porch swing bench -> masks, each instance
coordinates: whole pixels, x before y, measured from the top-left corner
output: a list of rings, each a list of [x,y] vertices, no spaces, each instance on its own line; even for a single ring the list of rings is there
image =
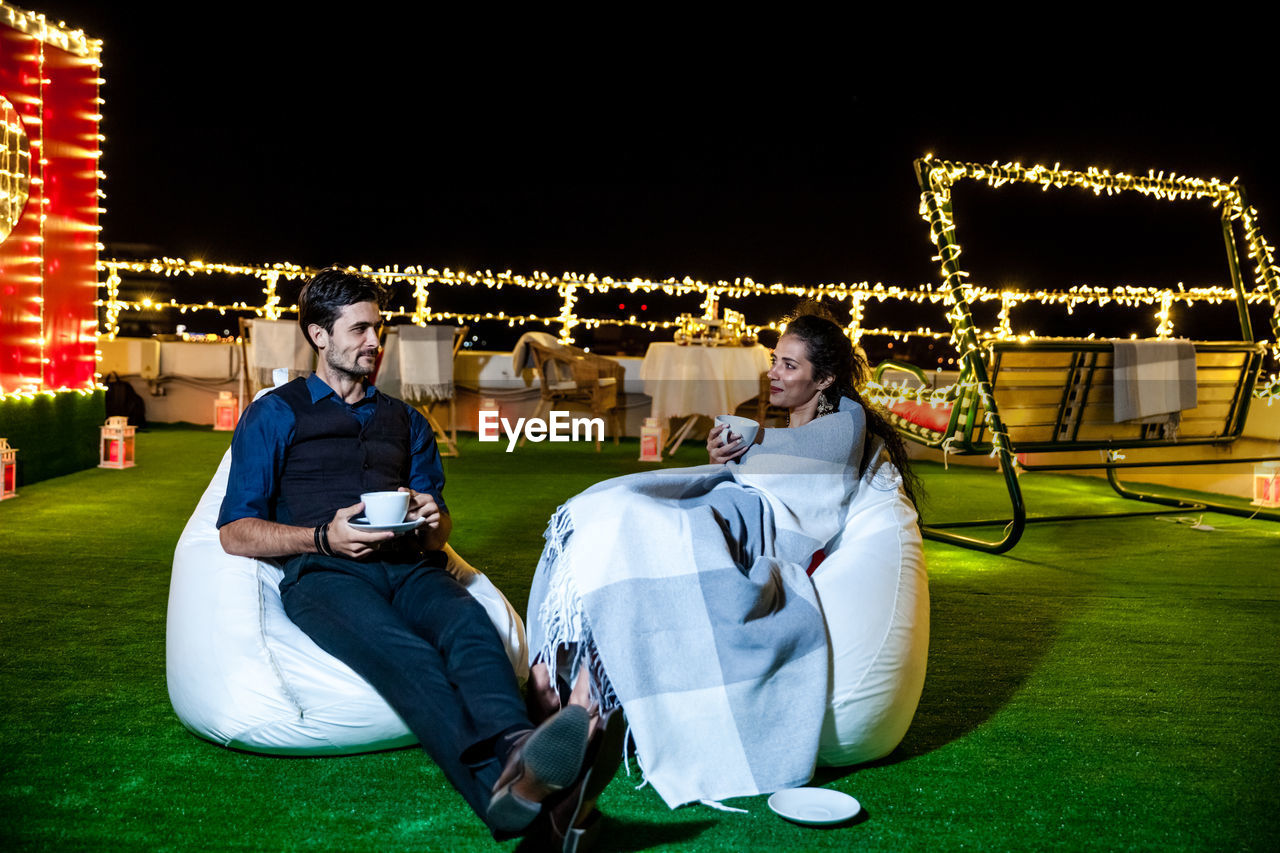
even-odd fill
[[[1268,461],[1279,457],[1124,462],[1119,452],[1141,448],[1162,449],[1234,442],[1241,434],[1266,350],[1263,344],[1242,342],[1195,342],[1196,407],[1183,411],[1177,436],[1168,436],[1160,423],[1114,422],[1114,354],[1112,342],[1087,339],[1050,339],[1029,341],[991,340],[984,345],[981,363],[991,382],[994,422],[1003,425],[1006,438],[997,444],[973,368],[962,370],[951,401],[936,406],[923,402],[896,402],[888,408],[889,420],[907,440],[955,455],[997,456],[1013,508],[1010,518],[939,522],[922,526],[925,537],[992,553],[1003,553],[1016,545],[1027,523],[1160,514],[1168,509],[1085,515],[1028,516],[1016,470],[1061,471],[1104,469],[1111,487],[1122,497],[1187,511],[1209,510],[1239,515],[1255,515],[1254,511],[1216,502],[1165,496],[1125,486],[1116,475],[1120,469]],[[1014,463],[1025,454],[1051,454],[1092,450],[1104,452],[1107,460],[1094,463],[1042,464]],[[891,361],[878,365],[873,378],[882,384],[892,371],[905,372],[927,386],[927,374],[914,365]],[[994,541],[971,537],[951,530],[1004,525],[1003,537]],[[1257,511],[1256,517],[1280,520],[1280,513]]]
[[[1254,341],[1233,221],[1241,219],[1250,247],[1249,255],[1271,307],[1270,326],[1274,338],[1280,338],[1280,276],[1239,184],[1177,178],[1120,176],[1102,173],[941,161],[927,157],[915,162],[924,216],[929,223],[951,309],[948,313],[960,353],[961,373],[943,405],[897,402],[890,407],[890,420],[906,439],[950,453],[997,457],[1012,507],[1011,518],[939,522],[921,526],[924,537],[991,553],[1004,553],[1016,545],[1027,523],[1159,514],[1169,509],[1086,515],[1028,517],[1018,477],[1018,468],[1031,471],[1105,470],[1108,482],[1121,497],[1186,511],[1204,510],[1280,521],[1280,512],[1248,509],[1205,499],[1194,500],[1133,489],[1122,484],[1116,472],[1123,469],[1272,461],[1280,456],[1220,459],[1185,459],[1159,452],[1195,445],[1227,445],[1240,439],[1267,351],[1266,343]],[[1115,344],[1107,340],[1054,338],[1022,340],[981,336],[974,321],[956,238],[950,188],[963,178],[991,183],[1024,182],[1049,187],[1073,187],[1111,194],[1124,191],[1211,200],[1218,209],[1240,325],[1240,341],[1194,342],[1194,372],[1190,370],[1191,353],[1181,353],[1182,381],[1195,383],[1195,404],[1182,407],[1177,432],[1135,418],[1116,421],[1116,377],[1132,382],[1142,372],[1117,371]],[[1093,450],[1105,452],[1105,460],[1096,463],[1026,464],[1025,454],[1051,454]],[[911,365],[888,361],[875,369],[878,382],[891,370],[906,371],[927,385],[925,373]],[[1121,462],[1120,451],[1143,448],[1157,451],[1153,461]],[[983,539],[953,530],[997,526],[1005,528],[998,539]],[[1122,394],[1121,414],[1128,418],[1128,394]]]

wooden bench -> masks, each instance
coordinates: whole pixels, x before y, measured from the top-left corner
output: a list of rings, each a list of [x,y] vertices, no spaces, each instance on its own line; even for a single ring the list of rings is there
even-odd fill
[[[1176,435],[1167,435],[1161,423],[1115,422],[1113,410],[1113,347],[1109,341],[1086,339],[1047,339],[1030,341],[992,340],[983,345],[981,364],[976,369],[966,365],[948,401],[934,407],[925,402],[897,402],[889,408],[889,418],[906,439],[959,455],[993,455],[1000,461],[1012,506],[1012,518],[936,523],[922,527],[925,537],[994,553],[1012,549],[1029,521],[1054,521],[1103,516],[1027,516],[1013,459],[1020,454],[1107,450],[1106,462],[1020,465],[1026,471],[1105,469],[1111,486],[1123,497],[1186,510],[1209,509],[1241,515],[1255,515],[1253,511],[1207,501],[1194,501],[1133,490],[1119,483],[1116,469],[1263,461],[1280,457],[1186,460],[1128,463],[1117,460],[1115,451],[1139,448],[1168,448],[1233,442],[1241,435],[1265,352],[1264,344],[1244,342],[1195,342],[1196,407],[1183,411]],[[1006,525],[1002,538],[992,541],[950,532],[952,528]],[[927,385],[927,374],[911,365],[888,361],[876,367],[875,378],[880,383],[890,371],[905,371]],[[985,401],[979,376],[989,377],[991,400]],[[1258,511],[1256,516],[1280,521],[1280,514]],[[1131,516],[1168,510],[1106,514]]]

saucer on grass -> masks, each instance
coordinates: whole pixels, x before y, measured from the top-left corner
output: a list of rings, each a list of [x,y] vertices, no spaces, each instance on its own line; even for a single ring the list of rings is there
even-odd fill
[[[811,825],[827,825],[840,823],[855,817],[861,809],[858,800],[841,792],[822,788],[802,787],[773,793],[768,800],[769,807],[781,817],[797,823]]]

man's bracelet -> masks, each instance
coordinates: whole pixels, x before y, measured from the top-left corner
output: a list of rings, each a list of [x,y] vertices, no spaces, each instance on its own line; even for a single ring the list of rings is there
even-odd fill
[[[314,532],[315,546],[318,553],[327,556],[334,556],[329,542],[327,533],[328,523],[316,527]]]

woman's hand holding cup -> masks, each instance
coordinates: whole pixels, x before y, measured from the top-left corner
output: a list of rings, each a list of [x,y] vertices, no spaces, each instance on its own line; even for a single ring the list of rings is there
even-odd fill
[[[708,436],[707,448],[712,464],[722,464],[741,456],[753,442],[759,429],[759,424],[751,419],[722,414],[715,419],[715,424]]]

